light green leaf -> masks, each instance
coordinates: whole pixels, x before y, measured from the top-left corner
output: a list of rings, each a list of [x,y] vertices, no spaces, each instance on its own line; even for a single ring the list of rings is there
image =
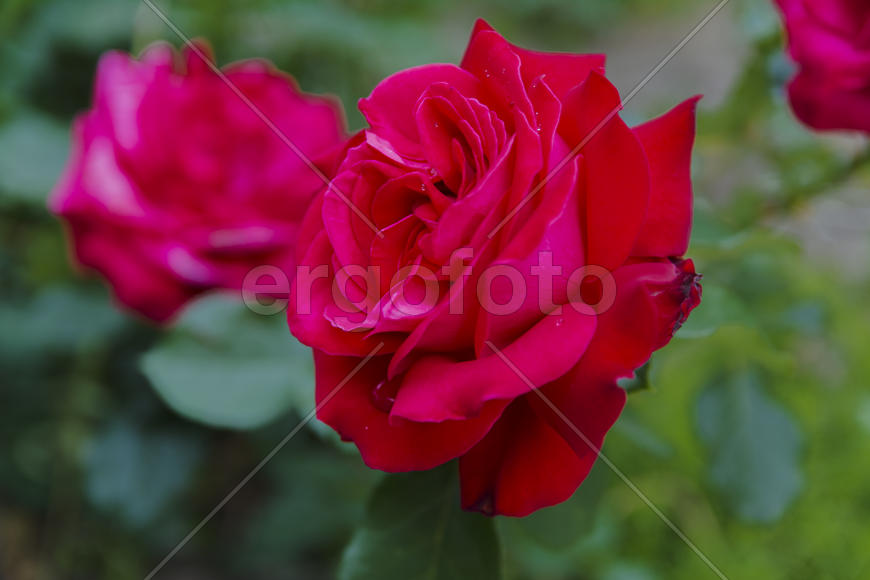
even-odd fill
[[[157,392],[175,411],[189,418],[214,426],[238,429],[252,429],[270,422],[313,393],[314,377],[310,350],[299,343],[290,334],[283,316],[260,316],[246,309],[239,299],[225,295],[211,295],[196,301],[184,312],[168,337],[142,357],[141,366]]]
[[[45,203],[49,193],[62,171],[69,147],[69,135],[65,128],[42,116],[34,114],[21,115],[0,127],[0,196],[41,205]]]
[[[700,435],[711,451],[710,478],[741,518],[748,521],[768,523],[779,519],[802,487],[803,479],[799,463],[801,442],[798,428],[788,412],[765,394],[756,373],[747,372],[713,384],[703,391],[698,401],[697,416]]]
[[[374,492],[363,525],[355,534],[343,557],[339,573],[340,580],[360,580],[374,578],[382,580],[452,580],[458,578],[473,578],[477,580],[500,579],[499,547],[492,520],[481,515],[462,511],[459,504],[455,465],[451,464],[435,470],[387,476]]]

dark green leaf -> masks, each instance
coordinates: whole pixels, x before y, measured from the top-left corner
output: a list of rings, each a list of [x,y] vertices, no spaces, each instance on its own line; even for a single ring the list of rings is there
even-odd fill
[[[597,461],[592,470],[571,498],[561,504],[537,511],[527,517],[505,519],[500,522],[509,532],[531,541],[549,553],[568,550],[584,539],[594,534],[597,530],[598,517],[604,494],[612,476],[608,467]]]
[[[116,512],[131,526],[138,527],[146,524],[161,513],[188,483],[200,451],[198,444],[193,440],[166,433],[147,434],[140,431],[129,424],[119,421],[98,435],[86,450],[84,458],[86,493],[92,503],[105,511]]]
[[[499,547],[492,520],[481,515],[462,511],[459,506],[457,481],[454,474],[456,466],[451,464],[435,470],[387,476],[375,491],[362,526],[355,534],[343,557],[339,574],[340,580],[359,580],[375,578],[382,580],[452,580],[457,578],[496,579],[500,577]]]
[[[649,361],[640,367],[635,371],[634,376],[624,379],[618,381],[619,386],[625,390],[630,394],[639,391],[651,390],[654,388],[651,382],[650,371],[652,361]]]
[[[23,304],[14,302],[0,305],[0,328],[5,329],[0,338],[0,359],[18,362],[30,357],[52,354],[67,354],[81,348],[85,348],[107,340],[110,335],[120,329],[124,319],[105,296],[88,293],[77,289],[62,287],[52,287],[42,291],[32,300]]]

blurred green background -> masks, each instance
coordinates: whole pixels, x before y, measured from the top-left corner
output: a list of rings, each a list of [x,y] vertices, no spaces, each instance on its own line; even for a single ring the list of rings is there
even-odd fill
[[[628,408],[606,441],[605,453],[729,578],[870,579],[870,388],[870,253],[867,145],[860,136],[815,136],[794,122],[781,89],[790,74],[775,13],[764,0],[734,0],[629,103],[624,117],[637,123],[696,93],[704,93],[695,164],[697,211],[691,256],[705,277],[704,302],[674,340],[631,382]],[[136,52],[157,38],[179,41],[145,5],[134,0],[2,0],[0,18],[0,579],[142,579],[308,412],[312,405],[310,360],[286,335],[283,316],[255,317],[221,296],[200,301],[167,333],[116,311],[103,284],[71,269],[60,225],[44,210],[45,199],[64,163],[71,117],[87,107],[97,57],[110,47]],[[481,568],[513,579],[688,580],[716,577],[688,546],[601,462],[571,501],[522,520],[496,519],[500,552],[482,515],[459,516],[448,472],[385,479],[364,467],[353,447],[339,444],[327,428],[313,424],[291,440],[155,577],[168,579],[379,578],[399,576],[383,564],[411,556],[436,559],[430,578],[462,577],[448,571]],[[402,2],[379,0],[164,0],[156,2],[187,35],[210,39],[220,63],[261,55],[296,77],[305,91],[335,93],[344,101],[353,130],[363,125],[354,103],[391,71],[433,61],[458,62],[475,17],[485,17],[513,42],[538,49],[608,52],[610,74],[625,95],[715,5],[707,0],[429,0]],[[431,539],[433,498],[447,502],[453,536]]]

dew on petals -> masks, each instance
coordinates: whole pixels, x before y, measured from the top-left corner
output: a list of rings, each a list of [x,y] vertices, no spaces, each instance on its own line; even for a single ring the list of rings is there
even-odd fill
[[[385,380],[377,384],[371,391],[371,401],[374,407],[380,411],[386,413],[390,412],[394,403],[400,380],[389,381]]]

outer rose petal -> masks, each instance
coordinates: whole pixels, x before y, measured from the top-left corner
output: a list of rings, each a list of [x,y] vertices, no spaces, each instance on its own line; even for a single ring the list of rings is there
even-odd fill
[[[157,323],[170,319],[199,289],[179,282],[173,275],[157,266],[152,259],[140,259],[137,241],[128,239],[130,232],[142,228],[145,214],[134,185],[127,179],[118,165],[110,141],[104,137],[96,137],[103,129],[100,118],[92,114],[77,118],[72,131],[72,148],[70,161],[49,200],[50,210],[68,217],[67,236],[71,243],[73,255],[79,263],[100,273],[107,279],[118,301]]]
[[[476,416],[488,401],[500,399],[511,399],[529,392],[528,384],[496,355],[490,355],[461,363],[444,356],[424,356],[411,367],[401,385],[391,415],[423,422],[435,422]],[[544,384],[557,379],[571,369],[581,357],[595,331],[596,319],[591,309],[584,306],[581,312],[571,306],[564,306],[562,315],[545,316],[527,332],[502,350],[524,375],[537,384]]]
[[[634,370],[644,364],[653,352],[666,344],[691,311],[700,301],[700,287],[691,260],[675,261],[662,260],[625,265],[613,273],[617,291],[615,302],[609,309],[598,316],[598,329],[580,363],[596,371],[590,375],[613,381],[617,379],[630,376]]]
[[[867,113],[870,108],[870,5],[862,0],[777,0],[784,19],[787,31],[789,53],[801,70],[789,87],[789,97],[796,116],[808,126],[820,130],[870,130]]]
[[[198,290],[194,287],[179,285],[177,279],[144,260],[130,259],[137,251],[126,244],[125,231],[114,228],[94,228],[84,223],[79,224],[74,219],[70,224],[69,230],[75,242],[73,246],[76,258],[83,265],[99,272],[108,280],[118,301],[156,322],[168,321]]]
[[[595,458],[594,454],[578,457],[562,436],[535,412],[529,404],[533,393],[513,402],[485,438],[461,458],[459,463],[462,507],[489,515],[525,516],[538,509],[561,502],[568,498],[587,474]]]
[[[538,509],[559,503],[568,499],[587,476],[598,454],[606,434],[624,408],[625,391],[616,385],[590,380],[579,367],[555,383],[543,387],[541,392],[560,409],[558,415],[537,393],[530,393],[512,403],[486,437],[459,460],[463,507],[491,515],[525,516]],[[575,426],[584,437],[576,435]]]
[[[870,132],[870,88],[863,91],[844,91],[823,81],[815,79],[808,74],[800,74],[789,84],[788,91],[794,114],[810,127],[821,130],[855,130]]]
[[[585,207],[587,264],[601,266],[612,271],[619,267],[628,257],[636,241],[646,214],[649,196],[648,164],[639,140],[616,113],[622,107],[617,90],[605,77],[593,72],[585,82],[567,95],[563,115],[562,132],[572,147],[585,143],[580,152],[584,156],[587,181]]]
[[[317,382],[316,397],[319,406],[318,418],[333,427],[345,441],[353,441],[359,449],[365,463],[372,468],[395,472],[431,469],[464,453],[485,435],[502,412],[507,403],[495,401],[485,406],[478,417],[461,421],[447,421],[440,423],[416,423],[398,418],[391,418],[389,414],[375,407],[373,403],[373,390],[386,380],[387,357],[374,357],[348,379],[347,378],[362,359],[354,357],[336,357],[314,350]]]
[[[669,112],[634,129],[644,148],[650,167],[651,186],[649,207],[641,231],[632,251],[633,256],[665,257],[683,255],[687,249],[691,230],[692,210],[691,155],[695,133],[695,112],[699,96],[686,101]]]
[[[535,393],[527,394],[512,405],[484,439],[460,460],[463,506],[490,514],[521,516],[567,499],[589,472],[607,432],[620,414],[625,402],[625,392],[617,386],[616,379],[628,375],[669,340],[674,329],[698,302],[698,292],[691,263],[662,261],[625,266],[614,274],[617,281],[617,299],[611,309],[599,316],[599,328],[582,358],[572,371],[540,389],[547,401]],[[570,445],[574,453],[564,451]]]

